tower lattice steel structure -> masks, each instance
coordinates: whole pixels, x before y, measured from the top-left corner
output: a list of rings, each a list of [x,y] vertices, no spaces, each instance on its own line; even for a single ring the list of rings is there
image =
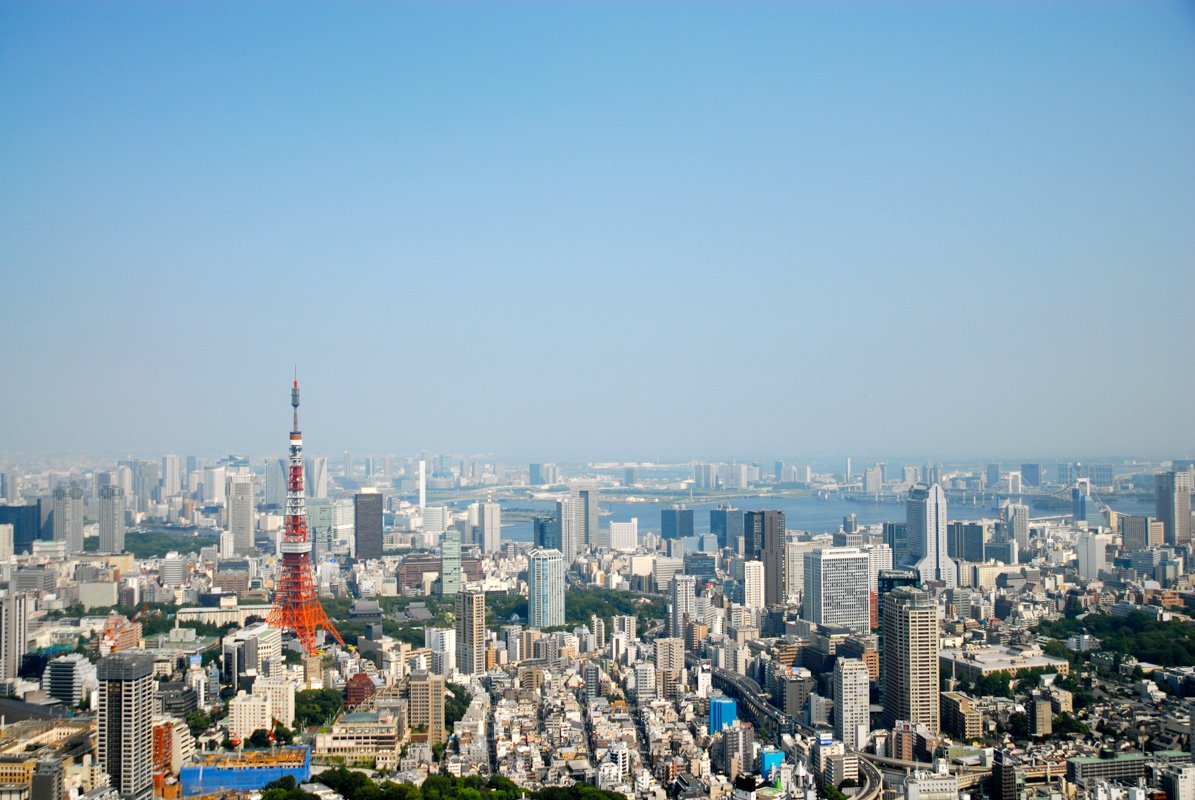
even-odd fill
[[[272,626],[291,629],[298,638],[305,652],[310,656],[316,652],[315,631],[321,627],[343,645],[343,640],[324,610],[316,593],[313,567],[310,556],[312,544],[308,534],[305,508],[302,448],[302,438],[298,424],[299,388],[296,375],[292,389],[293,427],[290,437],[290,449],[287,479],[287,495],[284,531],[280,547],[282,562],[281,572],[273,606],[266,621]]]

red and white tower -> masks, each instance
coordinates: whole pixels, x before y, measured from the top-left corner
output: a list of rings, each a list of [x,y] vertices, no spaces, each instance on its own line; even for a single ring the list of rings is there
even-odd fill
[[[312,545],[308,536],[305,506],[302,449],[302,439],[298,424],[299,388],[296,375],[292,389],[293,427],[290,437],[290,450],[287,481],[287,496],[283,538],[280,545],[282,566],[273,606],[266,621],[272,626],[291,629],[298,638],[305,652],[310,656],[316,652],[315,631],[321,627],[343,645],[343,641],[320,603],[316,592],[313,567],[310,557]]]

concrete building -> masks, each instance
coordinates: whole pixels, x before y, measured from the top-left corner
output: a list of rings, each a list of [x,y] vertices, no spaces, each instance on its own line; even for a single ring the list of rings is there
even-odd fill
[[[545,628],[565,625],[565,591],[563,555],[557,550],[535,549],[528,554],[528,605],[529,623],[531,627]]]
[[[882,695],[885,727],[892,728],[898,720],[925,726],[932,733],[938,734],[940,727],[939,690],[939,651],[940,645],[937,604],[928,592],[903,586],[884,595],[882,631]]]
[[[486,635],[485,618],[485,593],[472,591],[457,593],[455,613],[457,656],[457,671],[466,676],[478,675],[486,671],[485,639]]]
[[[947,503],[945,494],[939,485],[935,484],[918,484],[909,492],[906,504],[906,528],[908,555],[908,564],[919,572],[922,583],[936,582],[948,587],[957,586],[957,566],[948,553]]]
[[[855,548],[825,548],[806,553],[804,557],[804,618],[819,624],[844,626],[857,634],[868,634],[871,629],[870,600],[870,559],[867,553]]]
[[[154,709],[154,656],[137,652],[117,652],[103,658],[97,663],[98,693],[98,707],[97,762],[110,778],[111,784],[123,800],[149,800],[153,794],[152,763],[152,717]]]
[[[833,676],[834,710],[834,732],[837,739],[843,742],[847,749],[856,750],[862,747],[870,730],[870,677],[867,665],[859,659],[839,658],[835,663]]]

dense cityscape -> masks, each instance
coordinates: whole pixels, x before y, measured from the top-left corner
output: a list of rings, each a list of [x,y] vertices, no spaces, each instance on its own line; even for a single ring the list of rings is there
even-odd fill
[[[0,800],[1195,800],[1195,369],[1195,0],[633,0],[0,0]]]
[[[404,456],[304,456],[298,379],[286,458],[166,456],[104,464],[4,465],[0,519],[3,594],[0,619],[0,763],[6,800],[97,800],[301,794],[354,800],[385,788],[426,786],[425,796],[581,790],[638,798],[989,798],[1160,797],[1191,800],[1195,779],[1186,697],[1195,693],[1190,555],[1192,460],[949,465],[872,463],[827,474],[798,463],[516,465],[430,452]],[[808,530],[781,507],[800,500],[851,508],[834,530]],[[615,503],[639,510],[627,521],[607,511]]]

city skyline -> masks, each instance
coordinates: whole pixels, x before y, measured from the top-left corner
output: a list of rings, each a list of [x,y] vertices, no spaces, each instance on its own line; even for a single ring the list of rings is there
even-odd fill
[[[11,123],[0,136],[0,253],[7,304],[0,323],[13,390],[0,394],[3,455],[278,452],[274,388],[297,360],[308,394],[311,454],[374,450],[500,453],[513,460],[689,459],[701,454],[896,453],[997,458],[1109,453],[1164,457],[1195,453],[1195,438],[1179,421],[1195,388],[1188,320],[1195,213],[1194,16],[1184,3],[655,5],[309,7],[288,15],[285,37],[272,10],[222,2],[193,8],[134,2],[113,7],[15,2],[0,7],[0,95]],[[710,380],[728,373],[769,379],[767,399]]]

